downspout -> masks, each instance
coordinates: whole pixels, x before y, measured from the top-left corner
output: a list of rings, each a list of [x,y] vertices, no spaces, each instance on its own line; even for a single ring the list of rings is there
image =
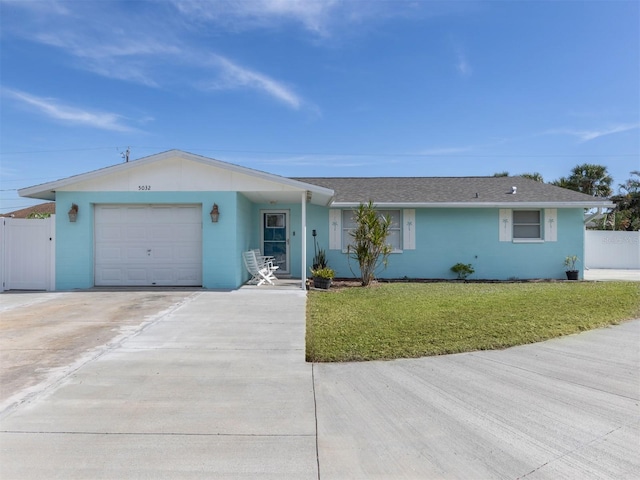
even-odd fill
[[[306,244],[307,222],[306,201],[307,203],[307,192],[303,190],[301,198],[301,242],[301,288],[306,291],[306,265],[307,261],[306,256]]]

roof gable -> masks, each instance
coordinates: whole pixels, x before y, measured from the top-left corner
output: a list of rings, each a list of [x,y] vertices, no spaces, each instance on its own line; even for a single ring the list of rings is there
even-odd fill
[[[301,199],[300,192],[312,191],[319,203],[327,203],[334,193],[318,185],[307,185],[299,181],[176,150],[166,152],[41,185],[19,190],[20,196],[48,199],[55,199],[55,191],[138,191],[142,190],[159,191],[235,191],[242,192],[257,199],[270,198],[258,192],[278,192],[280,201],[285,197],[297,201]]]

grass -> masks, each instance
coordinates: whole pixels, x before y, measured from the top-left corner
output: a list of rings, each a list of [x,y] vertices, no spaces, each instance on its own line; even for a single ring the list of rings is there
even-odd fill
[[[399,283],[377,284],[367,288],[356,287],[326,292],[309,291],[307,307],[306,357],[309,362],[357,361],[416,357],[501,348],[535,342],[605,326],[640,317],[640,284],[631,282],[489,283],[451,283]]]

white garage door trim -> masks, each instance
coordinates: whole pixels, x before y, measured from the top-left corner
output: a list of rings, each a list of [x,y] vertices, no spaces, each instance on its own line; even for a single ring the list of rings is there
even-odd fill
[[[202,220],[201,205],[96,205],[94,223],[95,254],[94,261],[94,281],[96,286],[202,286]]]

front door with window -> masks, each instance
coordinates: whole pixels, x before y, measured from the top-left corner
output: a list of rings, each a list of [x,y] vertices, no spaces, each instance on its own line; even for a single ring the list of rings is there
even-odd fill
[[[274,263],[279,266],[277,274],[289,274],[289,242],[288,211],[266,211],[262,213],[262,251],[264,255],[274,257]]]

